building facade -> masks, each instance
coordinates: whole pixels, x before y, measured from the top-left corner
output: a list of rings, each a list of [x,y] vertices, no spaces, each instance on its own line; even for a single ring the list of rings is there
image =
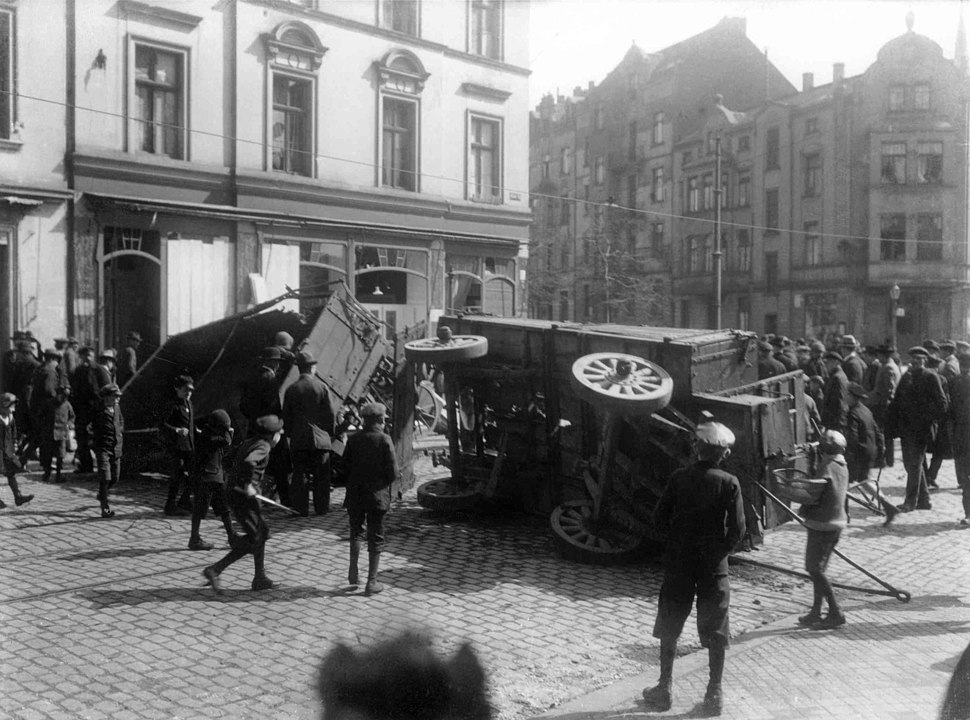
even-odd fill
[[[44,282],[34,293],[27,249],[30,226],[24,219],[8,233],[20,252],[3,266],[19,294],[3,315],[8,326],[32,330],[42,339],[69,332],[86,341],[116,346],[134,329],[151,344],[298,287],[302,293],[287,306],[305,311],[325,302],[328,284],[342,279],[391,332],[450,310],[472,308],[506,316],[520,312],[530,216],[527,198],[528,4],[487,0],[447,3],[238,0],[216,3],[163,0],[1,0],[0,11],[13,27],[2,49],[18,108],[7,110],[12,128],[24,126],[20,140],[4,139],[0,193],[43,203],[4,210],[34,217],[60,201],[42,237]],[[32,42],[50,41],[51,18],[62,27],[61,58],[32,52]],[[33,131],[58,128],[35,147]],[[33,93],[45,99],[33,107],[22,98]],[[39,197],[49,184],[56,200]],[[5,172],[16,165],[22,177]],[[27,298],[39,309],[31,316]]]
[[[906,33],[886,43],[865,73],[848,79],[841,64],[833,65],[832,82],[818,87],[809,73],[803,76],[801,89],[746,105],[719,91],[697,99],[706,107],[698,122],[683,128],[655,160],[646,159],[650,180],[639,178],[637,195],[623,195],[621,184],[611,188],[614,206],[602,201],[598,213],[616,213],[615,205],[628,205],[627,216],[636,217],[632,256],[654,258],[654,266],[640,263],[638,273],[670,278],[653,313],[630,314],[623,320],[701,328],[715,326],[716,204],[720,204],[721,326],[830,340],[848,332],[873,343],[890,340],[903,347],[929,337],[967,337],[970,289],[968,270],[968,88],[965,50],[958,47],[955,59],[947,59],[939,45],[914,31],[910,16]],[[533,305],[533,312],[569,320],[598,319],[595,306],[588,314],[565,304]],[[548,104],[564,116],[596,101],[593,88],[576,98]],[[542,134],[533,137],[532,188],[542,187]],[[536,251],[531,283],[542,282],[541,252]],[[538,214],[533,246],[538,246],[546,216]],[[613,246],[624,228],[606,224]],[[542,106],[534,113],[533,130],[542,129]],[[569,133],[558,133],[556,141],[569,145]],[[627,148],[621,139],[612,143],[618,153]],[[669,192],[657,191],[669,177]],[[649,123],[649,114],[639,114],[640,122]]]

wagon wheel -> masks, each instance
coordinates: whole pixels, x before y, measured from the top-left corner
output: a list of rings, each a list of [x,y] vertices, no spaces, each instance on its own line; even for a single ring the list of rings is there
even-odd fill
[[[669,403],[673,389],[673,381],[668,373],[658,365],[633,355],[606,352],[587,355],[576,360],[572,367],[572,385],[578,396],[602,410],[622,414],[649,414],[664,408]]]
[[[590,501],[579,500],[561,504],[554,509],[550,517],[554,541],[561,554],[568,559],[588,564],[603,565],[616,565],[630,562],[638,556],[643,537],[625,528],[612,524],[608,525],[596,522],[593,517],[593,507]]]
[[[488,342],[486,337],[473,335],[454,335],[446,342],[431,338],[412,341],[405,344],[405,355],[408,360],[416,362],[425,362],[437,365],[448,363],[463,362],[485,356],[488,351]]]
[[[415,419],[423,430],[434,432],[442,421],[441,415],[444,409],[444,400],[434,389],[433,383],[426,380],[419,383],[415,408]]]
[[[422,507],[433,510],[448,512],[457,512],[469,510],[476,506],[481,496],[476,487],[465,484],[460,485],[450,478],[428,481],[417,488],[417,500]]]

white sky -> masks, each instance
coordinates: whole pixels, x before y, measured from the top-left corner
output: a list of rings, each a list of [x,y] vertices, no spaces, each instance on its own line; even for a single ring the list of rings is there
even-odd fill
[[[634,40],[645,52],[657,51],[710,28],[726,15],[746,17],[748,38],[761,50],[767,48],[770,61],[800,90],[802,72],[814,72],[816,86],[831,82],[833,63],[844,62],[846,78],[865,72],[882,45],[906,31],[905,16],[911,9],[915,15],[914,31],[927,36],[942,46],[944,57],[953,58],[962,0],[531,0],[530,43],[530,106],[534,107],[545,93],[570,94],[574,86],[586,86],[590,80],[600,83],[622,58]],[[966,23],[970,23],[970,1],[964,9]]]

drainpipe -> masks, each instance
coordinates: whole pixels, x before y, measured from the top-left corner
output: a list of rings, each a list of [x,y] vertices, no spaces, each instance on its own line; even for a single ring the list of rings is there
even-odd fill
[[[67,251],[65,261],[66,278],[65,297],[67,320],[67,335],[77,335],[75,298],[77,293],[76,272],[75,213],[73,157],[76,147],[75,131],[76,127],[75,111],[76,99],[76,87],[75,83],[76,69],[76,0],[66,0],[65,28],[66,32],[65,95],[66,102],[65,113],[65,179],[68,189],[73,192],[67,201],[66,228]]]

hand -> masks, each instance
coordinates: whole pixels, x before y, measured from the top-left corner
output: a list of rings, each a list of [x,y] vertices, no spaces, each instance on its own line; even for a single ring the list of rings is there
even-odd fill
[[[252,484],[246,486],[245,492],[248,497],[254,497],[258,494],[255,488]]]
[[[189,433],[188,428],[183,428],[179,427],[181,428],[176,428],[176,434],[181,437],[187,437]]]

